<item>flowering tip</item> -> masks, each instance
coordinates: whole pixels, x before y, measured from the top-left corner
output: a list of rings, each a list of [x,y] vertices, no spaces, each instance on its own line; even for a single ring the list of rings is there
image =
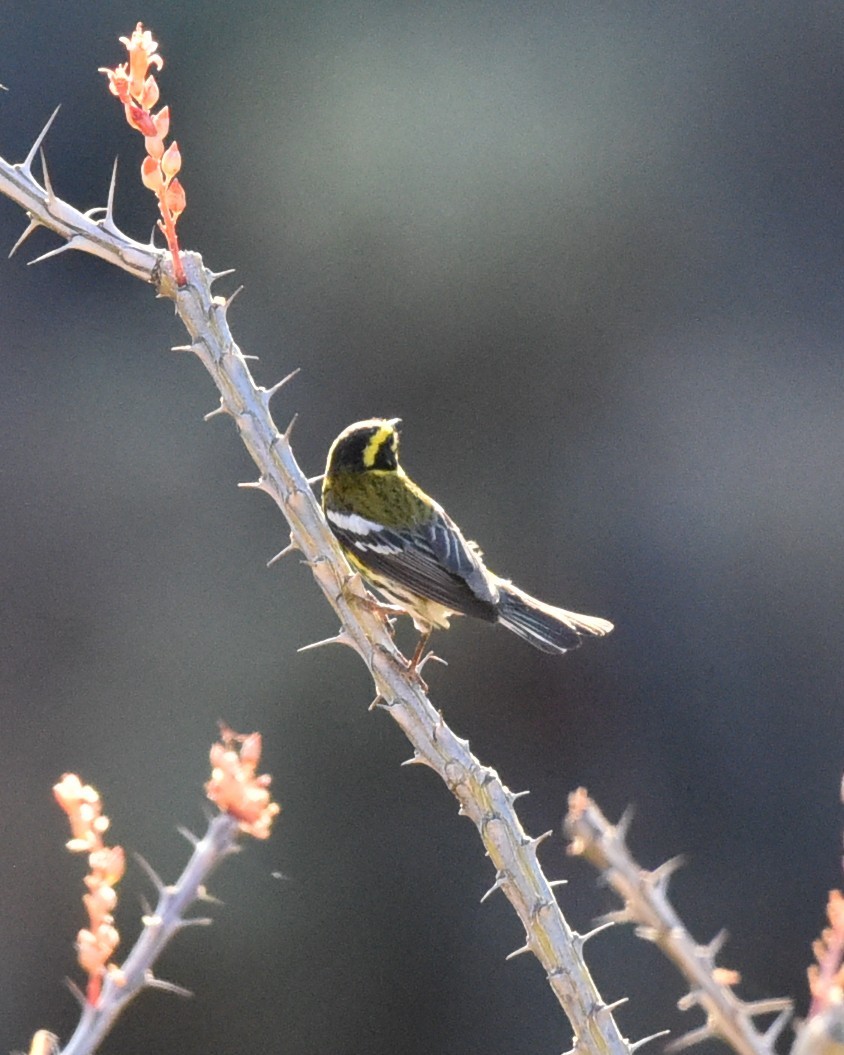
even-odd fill
[[[273,820],[280,811],[280,807],[270,799],[269,787],[271,780],[270,776],[255,774],[261,753],[261,736],[256,733],[241,737],[225,727],[221,729],[221,741],[212,746],[210,754],[212,769],[211,779],[206,785],[206,793],[220,810],[239,820],[241,831],[263,840],[269,836]]]
[[[158,45],[148,30],[143,30],[143,24],[139,22],[130,39],[123,37],[119,38],[129,52],[129,63],[131,90],[133,97],[139,100],[143,96],[144,84],[149,66],[154,65],[160,70],[163,65],[163,59],[156,53]]]

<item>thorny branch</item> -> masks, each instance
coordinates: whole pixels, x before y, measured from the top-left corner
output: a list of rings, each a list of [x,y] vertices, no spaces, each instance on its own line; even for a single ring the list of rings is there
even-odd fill
[[[633,858],[626,845],[627,820],[612,826],[583,788],[571,794],[565,825],[571,853],[583,856],[596,868],[624,902],[624,907],[605,918],[613,921],[634,923],[638,937],[654,942],[675,965],[691,987],[678,1004],[682,1011],[698,1005],[706,1014],[706,1023],[672,1042],[668,1049],[676,1052],[713,1036],[729,1044],[738,1055],[760,1055],[773,1052],[776,1041],[792,1014],[791,1000],[781,998],[748,1002],[738,998],[729,986],[739,980],[735,973],[716,967],[715,960],[726,939],[723,931],[705,946],[693,940],[668,898],[669,879],[681,862],[676,858],[651,871],[641,868]],[[778,1015],[763,1033],[756,1030],[754,1017],[774,1013]]]
[[[158,888],[158,900],[154,910],[145,919],[143,932],[119,970],[105,975],[100,996],[96,1003],[85,1000],[79,1022],[68,1043],[61,1049],[60,1055],[90,1055],[108,1033],[127,1004],[143,989],[155,987],[185,993],[180,987],[153,977],[151,967],[174,935],[188,926],[209,923],[206,919],[189,917],[185,914],[194,901],[202,897],[208,877],[221,860],[238,849],[239,822],[236,817],[223,813],[213,818],[204,837],[196,844],[193,854],[176,884],[167,887],[149,870]]]
[[[154,975],[156,960],[174,935],[186,927],[209,924],[210,919],[186,916],[187,911],[198,899],[208,899],[204,888],[212,871],[225,857],[237,851],[240,833],[265,840],[281,808],[270,796],[271,776],[258,772],[263,740],[258,732],[240,736],[221,722],[219,739],[210,750],[211,774],[204,791],[221,812],[211,820],[205,836],[200,840],[184,832],[195,849],[177,883],[166,886],[146,861],[136,858],[159,894],[156,907],[143,915],[143,930],[124,962],[119,967],[112,957],[121,940],[113,915],[118,899],[116,888],[124,872],[125,859],[122,847],[105,845],[104,837],[110,824],[98,792],[69,772],[53,787],[55,798],[68,817],[72,836],[66,848],[87,858],[88,872],[84,879],[83,903],[88,916],[87,926],[79,930],[76,944],[79,963],[89,978],[85,994],[78,993],[83,1013],[67,1045],[60,1050],[57,1036],[40,1029],[33,1038],[29,1055],[92,1055],[129,1002],[145,988],[159,988],[188,995],[187,991]]]
[[[301,551],[321,589],[339,617],[343,629],[327,642],[349,645],[363,658],[374,680],[377,695],[373,705],[386,710],[406,733],[415,751],[409,762],[428,765],[439,775],[460,803],[460,812],[474,821],[497,873],[492,889],[501,889],[518,913],[526,932],[526,943],[514,953],[532,952],[542,964],[552,988],[574,1029],[573,1053],[595,1055],[629,1055],[638,1045],[623,1039],[612,1013],[615,1006],[604,1003],[583,961],[582,947],[591,934],[581,935],[571,930],[539,865],[536,848],[545,836],[532,840],[524,831],[513,806],[516,796],[503,785],[496,773],[473,756],[466,741],[455,736],[429,701],[420,680],[400,654],[381,615],[370,605],[361,579],[350,571],[288,443],[292,421],[284,433],[278,430],[269,411],[270,399],[283,382],[268,389],[257,385],[227,325],[228,302],[211,294],[215,278],[196,253],[182,253],[187,281],[182,288],[175,282],[170,255],[129,239],[117,229],[113,221],[114,175],[105,209],[81,213],[54,196],[45,167],[42,187],[33,176],[32,165],[49,127],[49,122],[23,163],[13,165],[0,158],[0,191],[26,210],[30,222],[15,249],[40,225],[49,228],[65,241],[41,260],[72,248],[91,253],[154,285],[159,296],[171,298],[192,342],[180,349],[195,353],[220,391],[220,405],[211,413],[230,416],[261,475],[251,486],[265,491],[276,502],[291,527],[291,546]]]

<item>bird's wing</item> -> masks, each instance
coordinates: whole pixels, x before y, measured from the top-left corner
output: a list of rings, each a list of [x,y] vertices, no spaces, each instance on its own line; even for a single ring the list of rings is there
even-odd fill
[[[484,568],[479,556],[465,540],[457,527],[442,510],[437,510],[428,520],[411,528],[399,530],[385,527],[363,519],[328,511],[328,518],[335,534],[374,575],[391,579],[414,595],[434,601],[454,611],[492,621],[496,619],[497,588]]]

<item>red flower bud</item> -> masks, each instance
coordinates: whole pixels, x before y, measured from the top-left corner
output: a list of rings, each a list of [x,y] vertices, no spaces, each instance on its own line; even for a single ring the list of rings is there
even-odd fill
[[[139,131],[145,136],[154,136],[158,134],[152,116],[146,111],[140,107],[130,102],[125,107],[127,120],[130,125]]]
[[[161,167],[166,177],[169,179],[176,175],[180,170],[181,166],[181,157],[177,142],[175,140],[166,150],[161,160]]]
[[[141,175],[143,183],[147,188],[156,193],[163,189],[164,181],[158,161],[151,157],[146,157],[143,162],[141,168]]]
[[[175,221],[184,210],[186,206],[186,196],[183,188],[178,178],[174,178],[167,188],[165,195],[165,199],[167,206],[172,214]]]

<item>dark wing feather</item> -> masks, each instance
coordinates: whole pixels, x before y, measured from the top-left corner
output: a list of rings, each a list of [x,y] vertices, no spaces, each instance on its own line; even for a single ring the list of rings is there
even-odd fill
[[[380,531],[359,535],[332,523],[332,529],[339,539],[354,552],[357,559],[375,574],[390,578],[417,596],[432,600],[456,612],[492,621],[497,619],[497,590],[487,574],[478,556],[464,539],[456,526],[444,512],[438,511],[427,522],[400,531],[384,527]]]

